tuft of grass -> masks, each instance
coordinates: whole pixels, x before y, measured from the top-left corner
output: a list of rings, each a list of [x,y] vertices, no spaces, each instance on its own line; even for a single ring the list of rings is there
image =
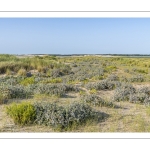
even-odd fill
[[[11,75],[11,70],[9,69],[6,70],[6,75]]]
[[[17,74],[21,76],[25,76],[27,72],[25,69],[19,69],[18,73]]]

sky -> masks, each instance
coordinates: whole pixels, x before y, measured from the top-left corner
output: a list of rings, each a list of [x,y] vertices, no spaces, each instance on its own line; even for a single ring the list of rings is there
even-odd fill
[[[0,18],[0,54],[150,54],[150,18]]]

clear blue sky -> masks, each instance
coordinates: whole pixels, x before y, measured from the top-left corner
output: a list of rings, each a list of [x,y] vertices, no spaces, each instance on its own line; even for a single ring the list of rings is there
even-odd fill
[[[150,18],[0,18],[0,53],[15,54],[150,54]]]

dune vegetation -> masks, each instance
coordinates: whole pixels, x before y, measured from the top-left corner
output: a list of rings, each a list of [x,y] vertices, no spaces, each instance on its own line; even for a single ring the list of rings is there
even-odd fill
[[[70,132],[149,132],[150,130],[150,58],[145,57],[112,56],[108,57],[92,55],[86,56],[53,56],[49,55],[35,56],[19,56],[3,54],[4,55],[0,55],[0,131],[3,132]]]

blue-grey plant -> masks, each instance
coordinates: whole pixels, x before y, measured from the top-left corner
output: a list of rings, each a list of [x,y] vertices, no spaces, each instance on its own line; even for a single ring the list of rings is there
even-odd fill
[[[102,106],[109,107],[115,107],[117,106],[112,103],[112,102],[104,100],[104,99],[99,96],[95,94],[91,94],[89,95],[86,94],[81,96],[81,100],[85,103],[90,104],[93,106],[99,106],[104,107]]]
[[[136,91],[136,89],[130,84],[124,84],[126,83],[123,84],[119,87],[116,88],[114,92],[114,95],[113,100],[118,101],[122,101],[129,100],[130,94],[134,94]]]
[[[40,125],[43,124],[48,126],[59,127],[63,129],[68,127],[74,123],[76,123],[80,124],[84,122],[88,119],[96,117],[100,118],[100,116],[102,120],[103,116],[103,115],[98,113],[98,112],[93,111],[93,110],[90,106],[80,103],[73,103],[66,107],[59,106],[53,103],[54,104],[48,103],[35,103],[34,106],[36,112],[36,116],[35,123],[40,124]]]

